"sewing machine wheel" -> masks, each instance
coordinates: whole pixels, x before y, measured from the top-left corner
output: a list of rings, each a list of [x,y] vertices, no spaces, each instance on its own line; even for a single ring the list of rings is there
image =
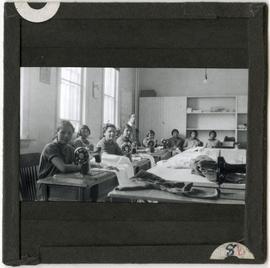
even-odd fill
[[[153,140],[149,140],[147,144],[147,148],[148,146],[150,148],[155,146],[155,144]]]
[[[122,144],[121,149],[124,154],[130,154],[132,150],[132,146],[131,143],[126,142]]]
[[[79,147],[75,149],[74,153],[75,163],[78,164],[82,164],[82,165],[88,162],[89,158],[89,154],[86,148],[82,147]]]

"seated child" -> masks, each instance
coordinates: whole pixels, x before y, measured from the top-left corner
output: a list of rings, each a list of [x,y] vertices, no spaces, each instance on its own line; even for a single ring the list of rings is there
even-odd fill
[[[131,137],[132,133],[132,128],[127,124],[126,124],[123,129],[122,135],[119,136],[117,140],[118,141],[116,141],[120,148],[123,144],[124,143],[132,143]]]
[[[59,173],[64,173],[77,172],[81,170],[81,165],[74,165],[74,148],[69,144],[71,140],[72,136],[74,132],[74,128],[72,124],[68,121],[62,121],[57,129],[56,135],[52,142],[48,143],[44,148],[41,154],[39,166],[39,179],[44,178]]]
[[[209,132],[209,138],[205,145],[206,148],[217,148],[221,147],[221,142],[217,139],[216,138],[217,134],[216,131],[213,130]]]
[[[168,139],[168,147],[174,149],[178,148],[179,149],[182,151],[183,151],[183,147],[184,141],[179,135],[179,131],[177,129],[173,129],[171,133],[172,137]]]
[[[90,137],[91,132],[88,126],[86,125],[82,125],[77,135],[77,137],[73,143],[73,145],[75,148],[82,147],[86,148],[88,150],[92,151],[94,150],[94,146],[88,139],[89,135]]]
[[[193,130],[192,132],[191,130],[190,137],[186,139],[183,146],[183,150],[185,150],[196,147],[201,146],[204,144],[197,138],[198,134],[199,133],[195,130]]]
[[[122,151],[119,146],[115,141],[116,128],[115,125],[107,123],[103,129],[103,135],[104,137],[98,142],[96,146],[97,148],[101,148],[101,152],[106,152],[104,153],[119,155],[123,155]]]
[[[148,147],[148,142],[150,141],[154,141],[154,147],[158,146],[157,145],[157,140],[155,138],[155,132],[153,130],[149,130],[145,138],[144,138],[142,143],[144,147]]]

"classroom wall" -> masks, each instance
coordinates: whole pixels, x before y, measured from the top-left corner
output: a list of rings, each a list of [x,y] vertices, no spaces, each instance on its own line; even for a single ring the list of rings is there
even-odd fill
[[[119,109],[120,123],[120,127],[121,127],[126,123],[127,123],[129,119],[129,115],[134,112],[135,108],[135,88],[136,70],[133,68],[122,68],[120,69],[119,78]]]
[[[55,132],[57,100],[57,68],[51,68],[51,75],[50,84],[43,83],[39,81],[40,68],[23,68],[21,78],[22,76],[21,82],[24,89],[23,102],[21,116],[23,117],[24,139],[21,143],[21,153],[41,152],[41,151],[44,146],[53,136]]]
[[[248,69],[207,69],[208,80],[206,84],[203,82],[205,74],[205,69],[186,69],[164,68],[141,68],[139,71],[139,84],[140,90],[145,90],[154,89],[158,96],[195,96],[228,95],[247,95],[248,85]]]
[[[58,84],[58,68],[51,68],[51,80],[50,84],[46,84],[39,81],[40,68],[23,68],[21,83],[24,88],[24,92],[21,115],[24,128],[26,134],[23,140],[21,140],[21,153],[41,152],[44,146],[51,140],[55,133],[57,125],[57,110],[58,106],[57,102]],[[97,143],[102,134],[103,110],[103,68],[84,68],[84,84],[82,105],[83,105],[82,123],[88,125],[91,130],[91,135],[90,139],[93,143]],[[134,110],[135,69],[129,68],[121,68],[119,74],[119,119],[121,125],[127,122],[129,114]]]

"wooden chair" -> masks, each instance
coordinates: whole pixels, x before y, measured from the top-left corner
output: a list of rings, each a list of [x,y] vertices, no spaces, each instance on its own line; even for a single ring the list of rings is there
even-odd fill
[[[31,153],[27,154],[24,154],[20,155],[20,192],[22,201],[35,201],[36,199],[36,184],[38,177],[38,168],[40,157],[40,153]]]

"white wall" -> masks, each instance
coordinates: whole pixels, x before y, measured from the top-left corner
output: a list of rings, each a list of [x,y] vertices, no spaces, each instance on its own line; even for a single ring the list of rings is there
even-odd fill
[[[133,68],[122,68],[120,69],[119,80],[119,104],[120,126],[122,127],[128,121],[129,117],[130,114],[134,112],[135,108],[135,94],[134,96],[135,90],[135,69]]]
[[[40,68],[22,68],[21,77],[21,84],[24,89],[24,93],[21,114],[24,131],[26,134],[25,139],[21,141],[21,153],[41,152],[45,144],[50,142],[55,133],[57,125],[57,112],[58,106],[57,102],[58,84],[58,72],[57,68],[51,68],[51,81],[49,85],[39,81]],[[91,136],[90,138],[93,143],[97,143],[102,133],[103,109],[103,68],[85,68],[84,71],[85,76],[82,105],[83,113],[82,123],[88,125],[91,130]],[[135,69],[129,68],[120,69],[119,80],[119,113],[121,126],[128,121],[128,115],[133,112],[134,108]]]
[[[230,95],[247,95],[248,83],[248,69],[207,69],[208,79],[208,83],[203,83],[205,71],[205,69],[186,69],[164,68],[142,68],[139,70],[140,86],[141,90],[153,89],[157,92],[157,96],[197,96]]]
[[[21,153],[36,152],[40,152],[46,143],[51,140],[55,133],[57,101],[57,68],[51,68],[51,80],[50,84],[46,84],[39,81],[40,68],[23,68],[21,74],[23,77],[21,81],[24,88],[23,103],[21,116],[23,116],[23,126],[26,140],[21,142]]]

